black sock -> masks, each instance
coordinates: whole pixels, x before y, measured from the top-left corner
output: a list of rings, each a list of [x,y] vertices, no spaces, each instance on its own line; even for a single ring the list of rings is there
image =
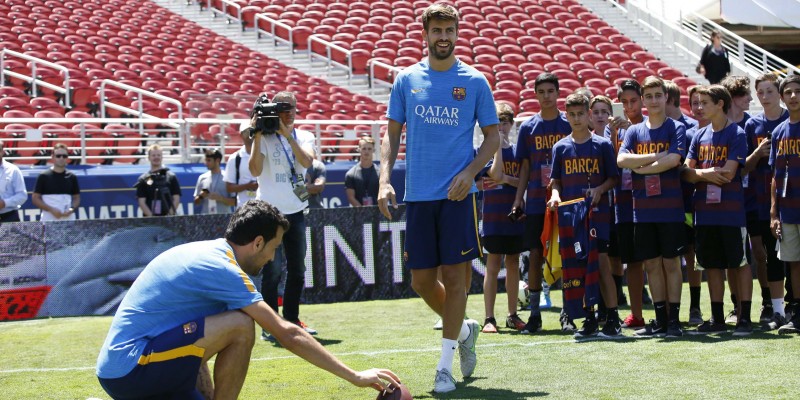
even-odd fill
[[[670,321],[679,321],[679,317],[680,303],[674,303],[670,302],[669,305],[669,317]]]
[[[619,320],[618,307],[613,307],[615,308],[608,308],[606,317],[607,321]]]
[[[762,306],[771,308],[771,295],[769,287],[768,286],[766,287],[761,287],[762,301]]]
[[[734,309],[736,309],[738,308],[738,304],[737,299],[735,294],[731,293],[730,298],[731,301],[733,305]]]
[[[701,289],[700,285],[696,287],[690,287],[690,309],[699,309],[700,307],[699,303],[700,301]]]
[[[666,325],[667,319],[667,314],[666,301],[662,301],[658,302],[654,302],[654,307],[656,316],[656,320],[661,326]]]
[[[594,306],[589,308],[584,308],[585,313],[586,315],[585,319],[588,321],[595,321],[596,319]]]
[[[751,320],[750,312],[751,314],[752,301],[742,301],[741,304],[740,315],[738,320],[740,321],[744,320],[749,321]]]
[[[724,323],[725,319],[723,310],[724,304],[723,302],[715,302],[711,301],[712,316],[713,320],[717,323]]]

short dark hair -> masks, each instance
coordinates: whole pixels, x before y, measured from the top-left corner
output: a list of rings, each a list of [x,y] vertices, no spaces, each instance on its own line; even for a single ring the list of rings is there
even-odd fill
[[[588,112],[590,100],[584,95],[580,93],[572,93],[566,97],[565,108],[576,106],[583,106]]]
[[[779,89],[780,80],[776,74],[769,72],[771,73],[766,73],[761,75],[756,78],[755,83],[755,87],[757,88],[758,87],[760,83],[765,82],[765,81],[770,82],[774,85],[776,89]]]
[[[458,11],[451,5],[444,3],[437,3],[431,5],[424,10],[421,16],[424,31],[428,30],[430,20],[434,19],[442,21],[454,21],[457,29],[458,29],[459,17]]]
[[[558,79],[556,75],[548,72],[543,72],[537,76],[535,80],[534,89],[536,90],[540,84],[549,83],[553,84],[556,90],[559,90],[559,83]]]
[[[735,97],[747,96],[750,92],[750,79],[745,76],[728,76],[719,83],[726,88],[732,98]]]
[[[640,98],[642,94],[642,88],[638,81],[631,79],[627,79],[622,82],[617,89],[617,98],[619,99],[623,92],[627,90],[631,90],[635,91]]]
[[[786,76],[783,80],[782,78],[779,88],[779,91],[782,97],[785,88],[788,84],[792,83],[796,83],[800,84],[800,75],[794,74]]]
[[[228,241],[241,246],[252,242],[258,236],[262,236],[267,242],[276,237],[278,227],[282,227],[285,233],[290,227],[289,221],[279,212],[277,208],[266,202],[261,200],[250,200],[235,211],[230,220],[224,236]]]
[[[730,108],[732,101],[731,95],[727,89],[723,85],[717,84],[713,84],[715,85],[704,86],[697,89],[697,93],[703,95],[708,95],[715,104],[721,100],[723,103],[723,112],[727,113]]]
[[[211,158],[219,160],[223,159],[222,158],[222,154],[219,149],[206,149],[204,152],[205,158]]]

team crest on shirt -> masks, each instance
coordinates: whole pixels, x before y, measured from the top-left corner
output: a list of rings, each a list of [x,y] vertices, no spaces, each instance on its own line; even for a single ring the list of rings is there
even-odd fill
[[[453,99],[457,101],[463,101],[466,97],[466,88],[462,87],[454,87],[452,93]]]
[[[194,322],[190,322],[185,324],[184,323],[183,328],[184,334],[190,334],[194,333],[197,329],[197,324]]]

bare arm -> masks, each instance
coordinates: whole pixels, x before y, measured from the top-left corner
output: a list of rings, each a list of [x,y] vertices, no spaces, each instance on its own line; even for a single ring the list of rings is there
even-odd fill
[[[771,194],[770,217],[770,229],[773,236],[780,239],[781,237],[781,223],[779,218],[779,214],[778,203],[779,199],[777,193],[777,183],[773,174],[771,181]]]
[[[60,214],[59,210],[51,209],[51,207],[44,202],[40,193],[33,192],[31,198],[32,204],[43,211],[49,212],[55,216],[58,216],[55,214]]]
[[[253,177],[257,177],[261,175],[263,169],[263,165],[265,156],[261,151],[261,141],[264,140],[263,136],[261,132],[256,132],[253,139],[252,147],[250,152],[251,156],[248,162],[248,168],[250,172]]]
[[[624,168],[635,169],[655,162],[668,154],[665,152],[650,154],[635,154],[624,152],[620,152],[617,157],[617,163],[620,168]]]
[[[381,144],[381,158],[379,178],[379,186],[378,205],[381,212],[386,218],[391,220],[391,215],[388,209],[390,202],[396,210],[397,207],[395,191],[391,184],[391,173],[398,154],[402,129],[402,124],[389,118],[387,130]]]
[[[652,163],[633,170],[633,172],[644,175],[649,174],[657,174],[671,169],[680,166],[680,161],[681,157],[679,154],[671,153],[663,157]]]
[[[145,197],[140,197],[138,198],[137,198],[139,206],[143,213],[144,217],[149,217],[153,215],[151,209],[147,206],[146,199]]]
[[[348,201],[351,207],[359,207],[363,205],[356,199],[355,194],[355,190],[350,188],[346,188],[345,190]]]
[[[461,201],[467,196],[477,174],[488,162],[495,152],[497,152],[501,141],[497,125],[486,126],[482,128],[484,139],[475,157],[466,168],[458,173],[453,179],[448,188],[448,199],[456,201]]]
[[[324,189],[326,182],[326,177],[322,176],[320,176],[312,183],[308,184],[307,187],[308,192],[313,195],[320,194]]]
[[[551,189],[551,196],[546,206],[551,209],[556,209],[561,201],[560,194],[561,186],[560,179],[551,179],[550,183]]]
[[[257,182],[251,182],[243,184],[238,184],[226,182],[226,191],[230,193],[238,193],[247,190],[257,190],[258,186]]]
[[[681,178],[689,183],[708,182],[717,185],[722,185],[730,182],[732,177],[735,176],[736,170],[738,163],[735,161],[728,161],[724,168],[695,169],[696,165],[696,160],[691,159],[687,159],[681,172]],[[730,177],[725,175],[731,173],[725,169],[729,167],[729,163],[734,163],[734,170]]]
[[[171,215],[177,215],[177,211],[180,206],[180,195],[176,194],[173,194],[172,197],[173,207],[170,211]]]
[[[742,173],[743,175],[747,174],[755,169],[758,163],[761,159],[765,157],[769,158],[771,139],[765,139],[759,143],[758,147],[747,157]]]
[[[359,387],[372,387],[378,390],[383,390],[386,385],[385,381],[396,386],[399,380],[395,374],[388,370],[381,370],[375,369],[358,372],[350,368],[325,349],[319,342],[301,328],[281,318],[263,301],[259,301],[241,309],[259,325],[273,335],[283,347],[312,364],[337,376]]]
[[[617,177],[608,177],[602,184],[597,187],[589,189],[587,192],[587,196],[591,198],[593,206],[598,204],[602,198],[602,195],[610,190],[616,186],[618,179]]]
[[[502,146],[500,146],[495,153],[492,164],[488,171],[488,176],[493,180],[497,182],[502,182],[504,174],[503,167]]]
[[[529,169],[530,165],[530,161],[527,157],[521,161],[520,166],[520,171],[519,175],[516,195],[515,200],[512,207],[512,211],[516,209],[524,206],[524,199],[528,184],[529,180],[530,173]]]

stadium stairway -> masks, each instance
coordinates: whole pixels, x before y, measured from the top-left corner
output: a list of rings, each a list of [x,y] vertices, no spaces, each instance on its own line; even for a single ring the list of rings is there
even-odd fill
[[[234,23],[229,23],[225,17],[213,13],[205,7],[206,0],[201,0],[204,5],[202,9],[195,3],[188,5],[185,1],[177,0],[153,0],[153,2],[173,12],[206,28],[212,29],[218,34],[252,49],[263,53],[293,68],[300,70],[308,75],[324,79],[333,85],[344,87],[356,94],[366,95],[381,103],[388,102],[389,89],[385,88],[370,88],[367,76],[355,75],[351,77],[342,70],[328,68],[327,64],[318,60],[310,61],[306,52],[293,53],[288,46],[276,45],[274,41],[267,37],[258,38],[254,28],[248,28],[243,32],[240,26]]]

